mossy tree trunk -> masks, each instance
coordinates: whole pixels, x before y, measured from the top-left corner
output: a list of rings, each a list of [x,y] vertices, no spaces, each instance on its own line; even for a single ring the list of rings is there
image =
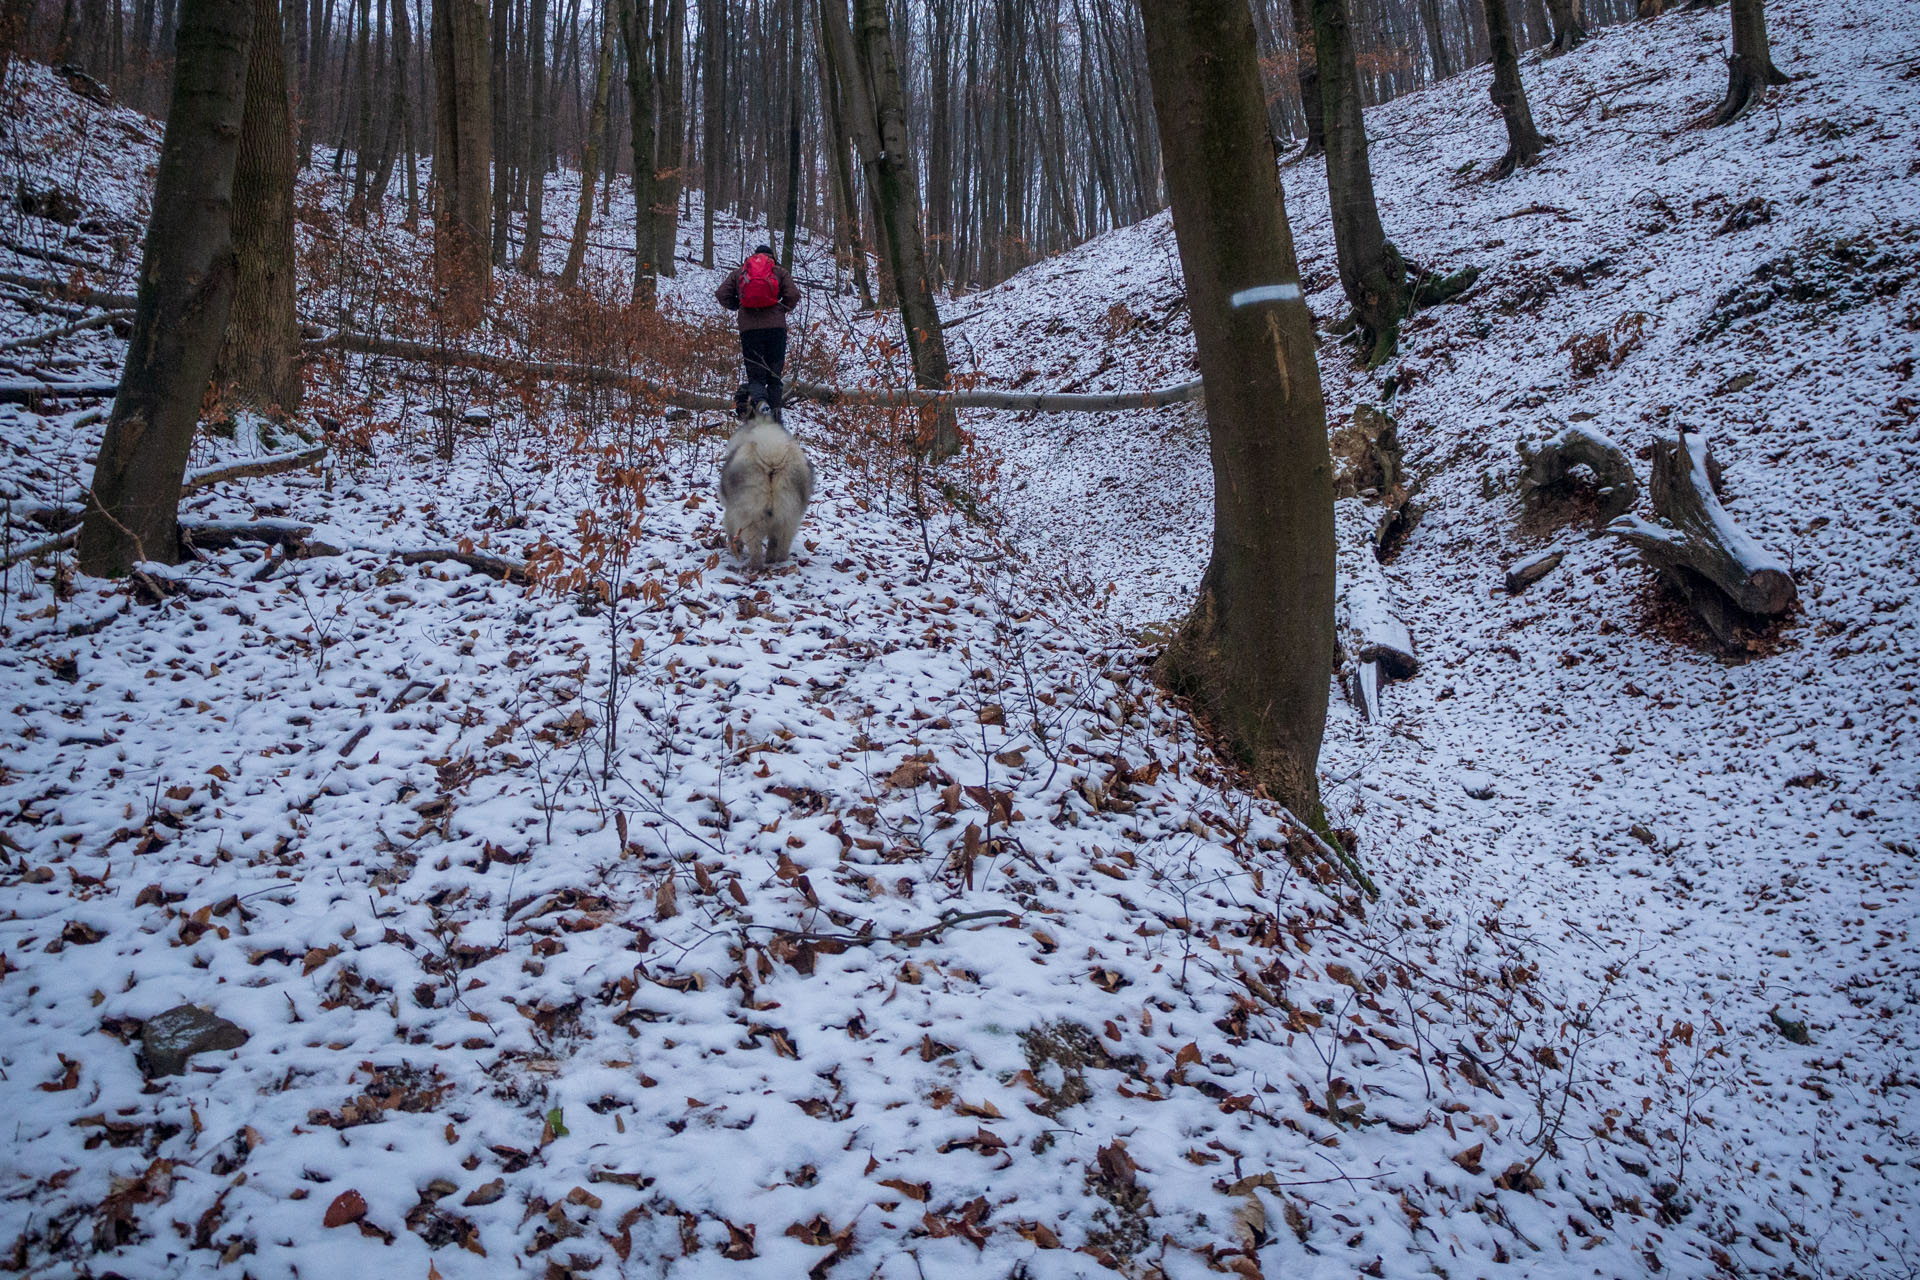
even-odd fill
[[[1533,164],[1545,146],[1545,140],[1535,127],[1521,76],[1513,24],[1507,0],[1484,0],[1494,71],[1490,92],[1491,99],[1502,115],[1508,136],[1508,150],[1492,169],[1491,176],[1499,180],[1511,175],[1516,168]]]

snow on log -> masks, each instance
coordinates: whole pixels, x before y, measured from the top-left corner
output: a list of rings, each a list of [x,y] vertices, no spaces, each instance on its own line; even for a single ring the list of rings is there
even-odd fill
[[[326,447],[322,445],[305,449],[276,454],[205,468],[189,473],[183,481],[182,497],[202,488],[233,479],[267,476],[300,469],[317,463],[325,457]]]
[[[1511,594],[1518,594],[1556,569],[1565,558],[1566,550],[1549,550],[1531,555],[1512,565],[1505,573],[1505,588]]]
[[[179,525],[182,540],[193,548],[204,550],[225,548],[241,543],[265,544],[281,547],[291,553],[303,547],[315,532],[312,526],[289,520],[273,519],[258,519],[243,521],[182,521]]]
[[[1624,515],[1602,530],[1635,546],[1669,584],[1682,595],[1723,643],[1738,644],[1741,631],[1794,608],[1798,594],[1786,562],[1747,535],[1724,509],[1714,493],[1710,476],[1715,467],[1702,434],[1684,434],[1654,443],[1650,498],[1661,523]]]
[[[680,390],[634,374],[601,366],[522,360],[489,353],[341,330],[307,344],[312,350],[335,350],[474,369],[506,376],[613,386],[632,390],[665,404],[695,410],[732,411],[732,397]],[[1089,412],[1152,408],[1201,399],[1201,384],[1197,380],[1163,388],[1102,393],[1059,393],[985,390],[933,391],[910,388],[842,388],[795,381],[787,386],[788,400],[807,399],[830,405],[898,407],[944,403],[957,407],[1037,412]]]
[[[1410,630],[1396,614],[1390,584],[1373,550],[1374,520],[1368,508],[1357,498],[1336,501],[1337,563],[1336,621],[1342,645],[1354,662],[1353,698],[1370,721],[1379,718],[1379,690],[1386,680],[1408,678],[1419,669]]]
[[[94,382],[0,382],[0,403],[20,404],[31,407],[45,400],[72,399],[112,399],[118,392],[118,383]]]
[[[1638,488],[1630,458],[1612,439],[1579,424],[1570,425],[1536,448],[1523,439],[1517,447],[1523,465],[1520,488],[1523,501],[1543,492],[1565,486],[1575,465],[1585,465],[1592,471],[1599,489],[1601,508],[1596,518],[1596,532],[1600,531],[1608,522],[1631,511],[1638,499]]]

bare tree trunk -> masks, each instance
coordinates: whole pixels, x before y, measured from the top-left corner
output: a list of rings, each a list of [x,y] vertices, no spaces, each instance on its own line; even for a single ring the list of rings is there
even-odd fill
[[[1546,6],[1551,16],[1553,33],[1548,52],[1550,57],[1570,50],[1586,40],[1588,35],[1579,13],[1578,0],[1546,0]]]
[[[1546,143],[1535,127],[1522,80],[1508,0],[1484,0],[1494,71],[1489,93],[1505,122],[1509,145],[1507,152],[1492,168],[1491,175],[1496,180],[1509,176],[1517,167],[1534,164]]]
[[[1433,74],[1436,81],[1448,78],[1453,74],[1452,62],[1445,44],[1443,25],[1438,0],[1421,0],[1420,12],[1433,69]],[[1571,3],[1571,0],[1559,0],[1563,3]]]
[[[354,148],[353,192],[349,205],[348,218],[357,224],[365,223],[366,195],[372,165],[372,105],[373,93],[370,58],[371,38],[371,0],[358,0],[358,42],[355,53],[354,88],[355,107],[352,143]]]
[[[873,114],[875,151],[862,156],[867,178],[878,208],[887,251],[900,301],[902,323],[918,387],[944,390],[949,384],[948,360],[927,264],[919,210],[920,189],[907,133],[901,85],[884,0],[854,0],[859,41],[857,51],[847,61],[857,69],[854,78],[864,82]],[[936,460],[956,454],[962,445],[952,409],[942,406],[932,412],[927,448]],[[825,0],[822,13],[836,26],[832,37],[839,44],[847,17],[838,0]]]
[[[1725,97],[1707,121],[1714,126],[1730,123],[1763,98],[1767,87],[1787,83],[1788,79],[1772,62],[1766,27],[1763,0],[1731,0],[1733,55],[1728,63],[1729,79]]]
[[[519,267],[523,273],[534,276],[540,275],[540,252],[544,228],[544,189],[547,172],[545,141],[547,133],[547,87],[545,81],[546,60],[545,37],[547,22],[547,0],[532,0],[526,37],[528,86],[527,209],[525,240]]]
[[[99,576],[121,576],[143,559],[172,563],[178,558],[178,504],[193,435],[227,324],[236,278],[232,232],[233,181],[242,131],[254,15],[252,0],[183,0],[174,82],[140,273],[139,299],[124,370],[95,468],[78,544],[81,570]]]
[[[1404,261],[1382,228],[1374,192],[1346,0],[1309,0],[1326,134],[1328,180],[1338,271],[1343,288],[1371,350],[1369,364],[1376,365],[1388,359],[1396,348],[1399,326],[1408,311],[1410,300]]]
[[[823,12],[817,9],[818,29],[816,44],[819,77],[826,120],[826,135],[831,151],[831,176],[843,247],[851,259],[851,269],[860,306],[869,311],[875,306],[867,271],[866,247],[861,234],[860,207],[852,169],[850,111],[853,94],[846,84],[846,73],[838,67],[838,54]],[[821,0],[821,4],[834,4],[838,0]]]
[[[1335,561],[1331,469],[1312,321],[1303,300],[1245,0],[1144,0],[1141,5],[1161,144],[1203,384],[1215,485],[1213,552],[1195,604],[1161,663],[1163,678],[1196,701],[1230,738],[1257,778],[1306,822],[1325,830],[1316,780],[1334,652]]]
[[[620,0],[624,43],[633,164],[635,262],[632,289],[633,301],[645,307],[653,307],[656,298],[658,238],[654,222],[656,201],[655,110],[653,87],[652,30],[659,17],[660,0]]]
[[[1326,152],[1326,142],[1323,118],[1323,104],[1320,86],[1320,65],[1315,45],[1313,20],[1309,0],[1290,0],[1296,51],[1296,73],[1306,129],[1306,144],[1301,156],[1313,156]]]
[[[607,6],[600,9],[601,32],[598,47],[593,95],[584,143],[584,153],[580,168],[580,193],[572,240],[560,280],[561,288],[571,289],[577,285],[591,224],[595,177],[599,169],[601,140],[605,131],[613,55],[614,19]]]
[[[0,87],[4,87],[7,75],[14,57],[26,49],[28,43],[30,23],[34,8],[33,0],[4,0],[4,5],[0,7]]]
[[[435,96],[435,141],[433,178],[439,192],[435,208],[435,262],[438,287],[446,294],[453,321],[458,328],[477,322],[492,290],[492,261],[490,252],[491,108],[488,20],[485,0],[434,0],[432,11]]]
[[[508,57],[511,27],[512,0],[493,0],[490,23],[490,35],[486,50],[488,61],[490,175],[489,256],[490,268],[505,265],[511,232],[511,157],[510,138],[513,113],[518,109],[509,96]]]
[[[788,0],[792,26],[789,34],[786,171],[786,189],[782,249],[782,266],[791,271],[794,261],[794,243],[798,228],[802,143],[802,51],[805,34],[805,0]]]
[[[293,413],[302,399],[299,331],[295,308],[294,233],[294,152],[283,45],[275,36],[280,28],[279,0],[252,0],[255,37],[251,44],[243,123],[233,180],[232,231],[237,269],[236,286],[213,382],[223,401],[276,416]]]
[[[685,54],[686,0],[669,0],[666,26],[668,59],[660,90],[661,111],[658,149],[661,175],[657,196],[656,232],[658,236],[657,263],[660,274],[670,278],[676,276],[680,197],[684,180],[684,168],[689,152],[685,95]]]
[[[714,264],[714,219],[720,196],[720,154],[723,136],[722,42],[724,38],[725,0],[700,0],[702,17],[701,28],[703,209],[702,265],[710,269]]]

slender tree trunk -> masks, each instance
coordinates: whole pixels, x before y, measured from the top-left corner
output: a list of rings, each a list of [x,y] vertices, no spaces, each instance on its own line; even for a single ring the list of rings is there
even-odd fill
[[[701,34],[703,213],[702,266],[711,269],[714,264],[714,218],[720,198],[720,156],[723,138],[722,119],[724,107],[722,73],[722,42],[724,38],[725,0],[701,0]]]
[[[1420,0],[1420,13],[1433,70],[1433,76],[1436,81],[1448,78],[1453,74],[1452,62],[1445,44],[1442,18],[1438,0]],[[1568,4],[1572,0],[1563,0]]]
[[[1310,0],[1290,0],[1296,51],[1296,72],[1306,130],[1306,142],[1302,156],[1322,155],[1326,149],[1322,96],[1320,86],[1320,63],[1316,49]]]
[[[621,0],[633,164],[635,266],[632,287],[633,300],[644,307],[653,307],[656,298],[658,237],[654,221],[656,204],[655,109],[653,87],[653,26],[658,20],[659,0]]]
[[[476,323],[493,289],[490,238],[491,138],[492,134],[488,19],[485,0],[432,0],[435,99],[435,142],[433,176],[438,192],[435,208],[435,259],[437,283],[447,298],[451,319],[458,328]]]
[[[659,138],[660,180],[657,195],[656,231],[658,236],[657,265],[660,274],[670,278],[676,276],[680,194],[683,186],[686,157],[690,153],[684,97],[685,93],[686,0],[669,0],[666,26],[668,59],[660,89],[661,108]]]
[[[1213,551],[1195,605],[1161,663],[1163,678],[1199,703],[1234,743],[1255,776],[1302,819],[1324,830],[1316,776],[1333,659],[1335,578],[1331,470],[1312,322],[1301,292],[1245,0],[1142,0],[1153,95],[1206,404],[1215,493]]]
[[[1497,180],[1510,175],[1516,168],[1533,164],[1546,144],[1534,125],[1522,80],[1508,0],[1483,0],[1495,73],[1489,90],[1491,99],[1503,116],[1509,141],[1507,153],[1492,167],[1491,176]]]
[[[791,271],[794,261],[794,242],[798,232],[802,142],[802,50],[805,37],[805,0],[790,0],[791,29],[789,33],[786,170],[786,189],[782,249],[782,266]]]
[[[349,207],[349,219],[357,224],[365,224],[367,191],[375,161],[373,135],[373,90],[371,66],[371,50],[372,0],[358,0],[359,37],[355,59],[355,108],[353,137],[354,159],[353,192]],[[379,16],[384,32],[385,12],[384,5]]]
[[[529,80],[527,171],[527,212],[524,248],[519,264],[521,272],[534,276],[540,275],[540,252],[544,228],[544,189],[547,172],[545,141],[547,133],[547,102],[545,37],[547,22],[547,0],[532,0],[527,32],[527,72]]]
[[[493,0],[490,25],[490,36],[487,44],[490,136],[489,140],[490,174],[490,267],[502,266],[506,262],[511,230],[511,210],[510,135],[513,113],[519,109],[509,96],[508,58],[511,24],[512,0]]]
[[[140,273],[139,298],[123,374],[97,460],[78,545],[81,570],[99,576],[122,576],[140,559],[172,563],[178,558],[178,501],[193,436],[227,324],[237,278],[232,233],[233,182],[242,131],[254,17],[252,0],[183,0],[173,87]]]
[[[318,86],[325,77],[325,48],[329,35],[325,26],[326,12],[323,0],[311,0],[306,44],[303,56],[297,107],[299,120],[297,148],[299,165],[302,170],[311,167],[317,113],[319,106]],[[302,0],[291,0],[297,4]]]
[[[1788,78],[1773,64],[1766,27],[1763,0],[1731,0],[1733,55],[1728,63],[1728,87],[1721,103],[1707,120],[1714,126],[1730,123],[1763,98],[1767,87],[1788,83]]]
[[[243,122],[233,180],[232,223],[237,274],[235,292],[212,382],[224,402],[279,417],[296,411],[302,398],[299,331],[295,311],[294,231],[293,205],[295,162],[283,45],[274,35],[280,30],[280,0],[252,0],[254,19]]]
[[[600,149],[608,110],[613,54],[614,20],[607,6],[600,8],[601,31],[596,58],[593,98],[586,128],[583,157],[580,168],[581,179],[579,200],[572,239],[560,280],[561,288],[572,289],[577,285],[591,225],[595,177],[599,169]]]
[[[840,49],[836,46],[823,8],[816,6],[818,71],[826,119],[826,132],[831,150],[832,179],[844,247],[851,261],[851,269],[861,309],[873,310],[874,302],[866,265],[867,250],[861,233],[860,205],[852,167],[851,144],[853,102],[860,96],[848,83],[848,73],[839,66]],[[839,0],[820,0],[820,6],[835,4]]]
[[[404,0],[391,0],[392,58],[387,70],[391,77],[388,111],[379,152],[379,160],[369,188],[368,201],[377,206],[383,201],[388,190],[396,160],[402,150],[410,109],[408,90],[411,53],[411,34]]]
[[[1377,365],[1391,356],[1397,345],[1398,329],[1409,308],[1410,297],[1403,259],[1383,230],[1374,193],[1346,0],[1309,0],[1327,145],[1327,171],[1338,271],[1344,291],[1371,350],[1370,364]]]
[[[1586,40],[1588,35],[1579,12],[1578,0],[1546,0],[1546,6],[1551,16],[1553,34],[1548,56],[1561,54],[1570,50]]]

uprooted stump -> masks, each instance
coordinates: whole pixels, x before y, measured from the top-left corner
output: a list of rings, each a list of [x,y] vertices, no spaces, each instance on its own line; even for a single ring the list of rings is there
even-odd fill
[[[1580,425],[1569,425],[1537,448],[1523,438],[1516,447],[1522,462],[1520,489],[1523,502],[1554,492],[1566,492],[1573,479],[1573,467],[1583,465],[1593,473],[1600,503],[1594,526],[1595,533],[1601,532],[1610,521],[1631,511],[1638,500],[1639,492],[1631,461],[1623,449],[1604,435]]]
[[[1654,443],[1650,491],[1658,524],[1630,515],[1613,520],[1603,531],[1635,546],[1723,644],[1739,648],[1751,633],[1796,607],[1797,589],[1785,562],[1745,533],[1719,503],[1710,477],[1717,468],[1702,434],[1684,434]]]

